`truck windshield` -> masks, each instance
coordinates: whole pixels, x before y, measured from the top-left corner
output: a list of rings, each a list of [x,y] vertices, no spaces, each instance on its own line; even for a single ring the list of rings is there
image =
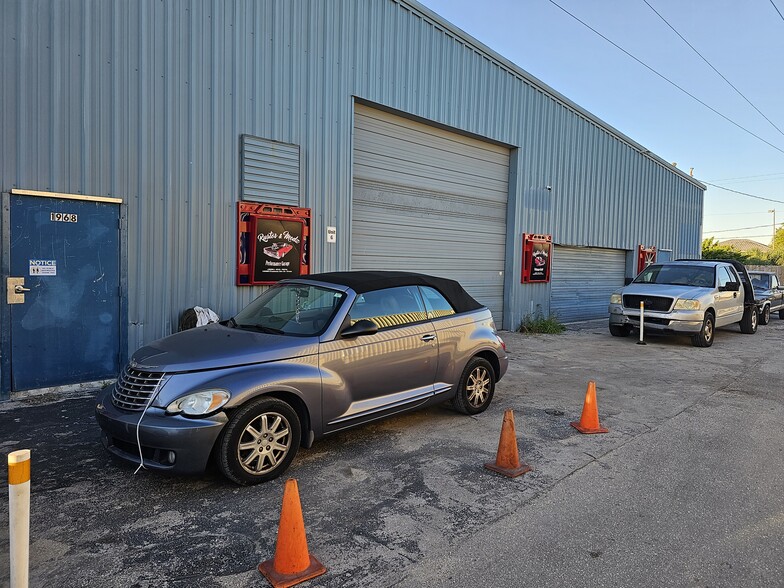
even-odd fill
[[[229,326],[237,328],[281,335],[314,336],[323,332],[344,300],[345,294],[336,290],[311,285],[291,283],[276,285],[267,290],[242,310],[229,322]]]
[[[715,267],[691,265],[651,265],[644,270],[634,279],[633,283],[648,283],[691,286],[694,287],[713,287],[715,284]]]

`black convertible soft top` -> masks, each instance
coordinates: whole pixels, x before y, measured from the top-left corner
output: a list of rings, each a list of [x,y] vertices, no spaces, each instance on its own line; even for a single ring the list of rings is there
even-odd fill
[[[458,282],[448,279],[410,272],[394,271],[352,271],[350,272],[333,272],[307,275],[299,278],[347,286],[359,294],[386,288],[411,285],[428,286],[438,290],[449,302],[457,313],[473,311],[484,307],[469,295]]]

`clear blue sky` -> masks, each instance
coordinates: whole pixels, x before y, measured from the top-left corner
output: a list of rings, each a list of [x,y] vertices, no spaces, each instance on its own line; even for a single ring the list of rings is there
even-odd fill
[[[768,244],[772,235],[773,215],[767,211],[775,209],[777,226],[784,226],[784,134],[769,123],[700,58],[643,0],[553,0],[600,33],[731,120],[776,146],[780,151],[736,127],[657,76],[547,0],[420,0],[424,5],[664,159],[687,171],[693,166],[696,179],[781,202],[766,202],[710,186],[705,194],[704,237],[749,238]],[[777,127],[784,132],[784,17],[784,0],[646,0],[650,5]]]

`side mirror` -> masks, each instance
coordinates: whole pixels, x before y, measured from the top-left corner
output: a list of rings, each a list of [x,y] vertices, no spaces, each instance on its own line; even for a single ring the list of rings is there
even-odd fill
[[[634,278],[626,277],[624,279],[624,285],[626,286],[632,283]]]
[[[732,281],[733,282],[728,282],[723,286],[718,289],[721,291],[725,291],[738,292],[740,288],[740,284],[741,283]]]
[[[341,338],[354,338],[360,336],[371,335],[377,333],[378,327],[375,323],[367,319],[361,319],[354,324],[345,328],[340,333]]]

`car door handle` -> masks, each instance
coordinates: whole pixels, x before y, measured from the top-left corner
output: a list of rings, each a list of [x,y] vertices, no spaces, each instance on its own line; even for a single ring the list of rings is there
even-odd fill
[[[436,339],[436,336],[433,334],[422,335],[421,340],[424,342],[428,342],[432,341]]]

